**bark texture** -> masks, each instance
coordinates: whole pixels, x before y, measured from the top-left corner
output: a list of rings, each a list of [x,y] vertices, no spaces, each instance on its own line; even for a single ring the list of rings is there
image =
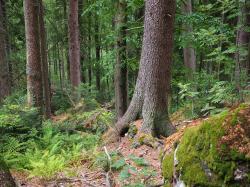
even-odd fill
[[[43,87],[44,103],[45,107],[44,108],[44,113],[46,118],[50,118],[51,116],[51,102],[50,97],[51,93],[49,81],[48,68],[47,50],[46,48],[47,44],[46,43],[46,32],[44,22],[44,9],[43,5],[42,0],[39,0],[39,25],[40,43],[40,53],[41,61],[42,75]]]
[[[70,0],[69,3],[69,16],[68,20],[69,30],[69,51],[70,71],[70,75],[71,83],[74,89],[78,87],[79,86],[81,82],[81,78],[80,59],[80,52],[79,33],[78,13],[78,0]],[[74,97],[74,99],[78,101],[79,97],[75,90]]]
[[[236,87],[239,93],[240,98],[241,102],[243,100],[242,89],[242,73],[247,73],[247,68],[249,61],[247,54],[248,47],[250,39],[250,33],[246,30],[248,29],[246,28],[250,26],[250,2],[247,1],[243,2],[239,2],[239,6],[240,10],[239,9],[238,23],[238,27],[236,41],[236,45],[238,49],[236,53],[235,54],[235,77]]]
[[[101,47],[99,33],[99,26],[98,17],[99,16],[95,15],[95,26],[94,24],[95,30],[95,45],[96,61],[95,67],[96,83],[96,87],[99,92],[101,89],[101,76],[100,63],[101,51]]]
[[[116,131],[121,135],[128,127],[130,122],[132,122],[142,112],[143,119],[142,132],[150,133],[154,136],[168,136],[174,132],[175,130],[170,121],[168,116],[167,103],[167,93],[169,93],[171,73],[171,67],[173,48],[173,43],[174,21],[176,4],[176,0],[148,0],[146,3],[145,10],[144,31],[143,42],[140,65],[137,81],[133,97],[128,109],[123,117],[116,123]]]
[[[27,89],[28,105],[30,106],[34,106],[40,108],[43,106],[43,99],[42,78],[41,65],[40,54],[39,33],[38,12],[39,14],[39,4],[37,1],[29,0],[24,0],[24,7],[25,23],[26,45],[27,53],[26,51],[27,57],[27,63],[26,67],[27,75]]]
[[[184,62],[185,66],[192,72],[194,72],[196,69],[196,57],[194,48],[192,47],[190,43],[189,43],[183,48]],[[184,15],[188,15],[192,14],[192,2],[191,0],[187,0],[183,2],[183,7],[182,7]],[[186,24],[185,22],[183,26],[184,34],[184,35],[188,35],[192,34],[193,30],[193,28],[191,24]]]
[[[124,0],[120,0],[117,4],[117,12],[116,22],[117,36],[116,53],[116,57],[115,78],[115,103],[117,119],[119,120],[124,114],[126,112],[128,103],[128,73],[126,59],[127,57],[126,52],[127,54],[126,34],[126,1]]]
[[[7,31],[4,22],[5,21],[4,18],[5,18],[4,13],[4,1],[2,0],[0,0],[0,101],[5,97],[9,95],[10,94],[10,90],[9,71],[8,62],[6,57],[7,53],[6,49],[6,45]]]
[[[2,159],[0,157],[0,186],[3,187],[15,187],[16,185],[13,178],[12,177],[10,173],[8,168]]]

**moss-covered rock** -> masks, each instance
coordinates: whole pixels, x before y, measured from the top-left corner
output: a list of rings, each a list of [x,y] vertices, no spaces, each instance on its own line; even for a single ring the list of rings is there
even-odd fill
[[[181,179],[189,186],[248,186],[250,183],[249,147],[250,137],[249,131],[250,127],[250,106],[243,105],[233,111],[224,112],[205,121],[199,126],[188,128],[185,132],[178,147],[177,158],[179,162],[175,169],[181,174]],[[167,182],[171,183],[174,169],[173,153],[165,156],[163,160],[163,174]]]

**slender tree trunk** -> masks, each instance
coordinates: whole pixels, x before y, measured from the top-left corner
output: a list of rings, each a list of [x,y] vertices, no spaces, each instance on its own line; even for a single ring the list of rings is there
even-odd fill
[[[168,116],[167,98],[167,94],[170,90],[171,67],[173,48],[173,42],[174,22],[176,2],[175,0],[147,0],[145,8],[144,33],[142,51],[139,71],[136,85],[133,97],[128,109],[124,116],[116,123],[116,130],[120,135],[123,134],[128,127],[129,123],[136,119],[136,118],[142,111],[143,120],[142,131],[148,133],[150,132],[153,136],[168,136],[174,132],[175,128],[171,123]]]
[[[16,185],[13,178],[12,179],[11,173],[10,173],[8,168],[3,160],[0,157],[0,186],[3,187],[15,187]]]
[[[79,32],[78,13],[78,0],[70,0],[69,9],[69,17],[68,21],[69,29],[69,49],[70,69],[70,73],[71,83],[74,89],[74,97],[75,101],[78,101],[79,100],[79,96],[76,90],[75,89],[79,86],[81,82],[80,63],[80,51],[79,36]]]
[[[67,46],[65,50],[66,54],[65,52],[66,62],[67,78],[69,81],[70,79],[70,68],[69,53],[67,52],[68,50]],[[67,0],[63,0],[63,9],[64,19],[67,20],[67,14],[68,16],[67,11]],[[67,21],[64,25],[64,28],[66,34],[67,32]],[[67,33],[66,36],[67,38]]]
[[[126,29],[126,1],[124,0],[119,0],[117,10],[118,11],[116,23],[117,35],[116,54],[116,58],[115,79],[115,96],[116,110],[117,118],[119,119],[123,116],[127,109],[128,101],[128,73],[126,59],[127,57],[126,52],[127,54]]]
[[[51,117],[51,102],[50,97],[51,93],[49,81],[48,68],[47,48],[46,36],[46,32],[44,22],[44,8],[42,2],[42,0],[39,0],[40,5],[39,6],[39,17],[40,35],[40,49],[41,63],[42,71],[43,89],[44,101],[45,107],[45,111],[44,111],[46,119]]]
[[[192,47],[190,43],[188,45],[183,48],[184,62],[185,66],[190,70],[191,74],[196,71],[196,57],[194,48]],[[183,13],[187,16],[191,14],[192,14],[192,1],[190,0],[185,0],[187,1],[183,2]],[[188,24],[183,24],[184,34],[184,35],[188,35],[192,34],[193,30],[192,25]],[[190,76],[190,73],[189,74]]]
[[[60,47],[61,58],[62,62],[61,60],[61,66],[62,80],[62,88],[66,87],[65,86],[65,60],[64,51],[63,47]]]
[[[0,0],[0,101],[5,97],[9,95],[10,93],[9,70],[7,58],[6,44],[7,34],[6,26],[4,18],[4,1]]]
[[[95,72],[96,76],[96,87],[99,92],[101,89],[101,79],[100,64],[101,48],[100,38],[99,35],[100,35],[99,32],[99,27],[98,16],[96,15],[95,23],[94,27],[95,25],[95,42],[96,58]]]
[[[40,54],[39,33],[39,26],[38,19],[39,5],[38,3],[32,0],[24,0],[24,4],[25,26],[26,39],[27,59],[27,91],[28,105],[37,107],[41,109],[43,105],[43,99],[42,78],[41,65]]]
[[[91,35],[91,15],[92,15],[90,11],[89,13],[89,17],[90,19],[88,21],[88,77],[89,89],[90,87],[89,91],[91,92],[92,80],[92,70],[91,59],[92,61],[91,54],[91,46],[92,42]]]
[[[60,46],[61,45],[57,44],[57,55],[58,63],[59,67],[58,65],[59,76],[59,80],[61,89],[63,89],[63,83],[62,74],[62,70],[63,56],[60,56],[63,54],[60,54]]]
[[[240,101],[243,101],[242,86],[242,73],[244,73],[244,68],[246,68],[248,61],[247,55],[244,54],[247,49],[248,51],[248,47],[250,36],[250,34],[247,30],[246,32],[246,27],[249,27],[250,25],[250,14],[249,16],[250,10],[250,2],[239,2],[240,12],[239,10],[238,23],[238,27],[236,41],[236,45],[238,49],[236,53],[235,54],[235,62],[236,60],[235,69],[235,77],[236,87],[238,91],[240,97]]]

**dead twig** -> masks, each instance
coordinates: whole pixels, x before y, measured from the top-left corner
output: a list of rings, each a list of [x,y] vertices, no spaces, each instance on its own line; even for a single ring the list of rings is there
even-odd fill
[[[112,161],[109,153],[105,145],[104,147],[104,151],[107,156],[109,163],[109,170],[106,174],[106,186],[109,187],[113,187],[114,186],[113,183],[112,178],[109,176],[112,174],[111,165]]]

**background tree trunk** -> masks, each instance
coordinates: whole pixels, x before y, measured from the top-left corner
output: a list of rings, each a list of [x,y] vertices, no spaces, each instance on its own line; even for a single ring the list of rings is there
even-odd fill
[[[28,104],[29,106],[33,106],[41,108],[43,105],[43,98],[42,79],[41,66],[40,55],[39,34],[38,14],[39,10],[39,4],[36,2],[32,0],[24,0],[24,4],[25,26],[26,39],[27,57],[27,90]]]
[[[40,41],[40,52],[41,60],[42,74],[43,86],[43,90],[45,109],[44,113],[46,118],[50,118],[51,116],[51,102],[50,97],[51,93],[49,81],[48,68],[47,50],[46,47],[47,47],[46,40],[46,32],[44,24],[44,9],[43,5],[42,0],[39,0],[39,15]]]
[[[95,17],[96,15],[95,20],[95,26],[94,24],[95,30],[95,44],[96,60],[95,68],[96,80],[96,87],[99,92],[101,89],[101,78],[100,63],[101,51],[101,47],[99,33],[99,28],[98,17],[96,14]]]
[[[12,177],[10,173],[8,168],[2,159],[0,157],[0,186],[3,187],[15,187],[16,185],[13,178]]]
[[[174,132],[175,130],[170,121],[168,116],[167,99],[167,92],[169,92],[171,73],[171,65],[173,49],[173,42],[174,22],[176,2],[175,0],[148,0],[146,3],[144,26],[144,33],[142,51],[139,72],[134,94],[132,100],[126,113],[116,124],[116,131],[121,135],[128,127],[129,123],[136,119],[136,118],[142,111],[143,121],[142,131],[147,133],[150,132],[154,136],[168,136]]]
[[[195,72],[196,68],[196,57],[194,48],[192,47],[190,43],[185,47],[183,48],[184,62],[185,66],[192,72]],[[187,16],[192,14],[192,1],[190,0],[185,0],[187,1],[183,2],[183,7],[182,7],[184,15],[188,15]],[[184,35],[188,35],[192,34],[193,30],[193,29],[192,25],[183,23],[183,27],[184,31]]]
[[[127,109],[128,101],[128,73],[126,59],[127,58],[126,51],[127,53],[126,44],[126,5],[126,1],[123,0],[119,0],[117,8],[118,13],[117,14],[116,22],[117,30],[117,36],[116,53],[116,57],[115,78],[115,102],[117,118],[119,119],[123,116]]]
[[[250,33],[245,28],[250,26],[250,14],[249,16],[250,10],[250,2],[239,2],[239,8],[238,24],[237,22],[238,27],[236,41],[237,51],[235,54],[235,79],[236,87],[238,91],[240,97],[240,101],[243,101],[242,86],[242,73],[244,73],[244,67],[245,69],[245,73],[247,73],[247,66],[248,60],[247,53],[249,42],[250,37]]]
[[[78,0],[70,0],[69,7],[69,17],[68,21],[69,31],[69,51],[70,69],[70,73],[71,83],[74,89],[74,98],[77,102],[79,98],[79,96],[75,89],[80,85],[81,81],[81,77],[80,70],[81,72],[80,63],[80,51],[79,36],[79,32],[78,13]]]
[[[3,0],[0,0],[0,101],[5,97],[9,95],[10,93],[10,87],[9,74],[9,70],[7,58],[6,44],[7,35],[6,24],[3,22],[5,21],[4,18],[4,5],[5,5]]]

